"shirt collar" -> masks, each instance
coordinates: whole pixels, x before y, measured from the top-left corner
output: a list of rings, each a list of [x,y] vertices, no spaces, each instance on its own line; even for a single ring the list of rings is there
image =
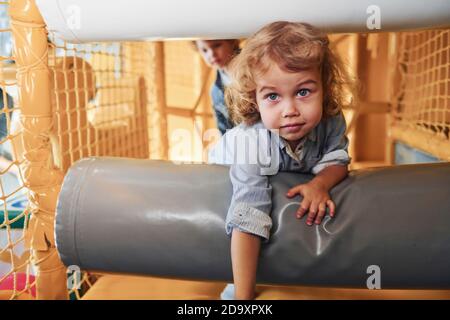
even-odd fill
[[[302,138],[295,151],[297,151],[298,148],[304,144],[306,140],[309,140],[313,142],[316,142],[317,138],[316,131],[314,128],[307,136]],[[285,149],[288,144],[287,142],[284,138],[280,137],[280,143],[281,149]]]
[[[229,86],[231,82],[231,79],[228,74],[224,71],[219,69],[218,72],[220,76],[222,86]]]
[[[317,137],[316,128],[314,128],[311,132],[310,131],[306,137],[309,140],[313,142],[315,142],[317,141]],[[265,129],[267,130],[262,122],[263,121],[259,121],[250,127],[252,127],[256,129]],[[281,149],[282,149],[286,148],[287,144],[287,142],[284,138],[280,137],[279,136],[280,145]],[[306,140],[306,139],[303,138],[303,142],[298,145],[303,145]]]

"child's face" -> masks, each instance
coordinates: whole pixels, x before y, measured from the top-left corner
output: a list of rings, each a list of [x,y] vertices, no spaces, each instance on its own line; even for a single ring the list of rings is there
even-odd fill
[[[228,64],[233,56],[235,48],[235,42],[228,40],[197,40],[196,43],[198,49],[205,61],[208,65],[215,68],[224,69]]]
[[[288,72],[281,69],[275,62],[265,74],[255,77],[256,87],[256,100],[261,117],[263,123],[267,129],[279,129],[279,135],[288,141],[291,147],[295,147],[301,138],[308,134],[321,121],[323,109],[322,105],[323,99],[323,92],[320,74],[318,68],[309,69],[304,71],[296,72]]]

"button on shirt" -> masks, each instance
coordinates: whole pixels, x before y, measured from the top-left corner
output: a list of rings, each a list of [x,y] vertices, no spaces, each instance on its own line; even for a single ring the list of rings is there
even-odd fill
[[[276,174],[281,171],[311,173],[316,174],[331,165],[347,165],[350,161],[348,154],[348,140],[345,134],[346,128],[345,120],[342,113],[338,115],[322,119],[318,125],[306,136],[302,138],[294,151],[285,140],[276,133],[265,128],[261,121],[251,126],[242,124],[226,132],[209,154],[209,163],[221,164],[230,166],[230,177],[233,187],[233,193],[226,220],[226,230],[229,235],[234,227],[243,231],[258,235],[265,239],[269,238],[271,223],[270,215],[272,204],[271,197],[272,187],[267,176]]]

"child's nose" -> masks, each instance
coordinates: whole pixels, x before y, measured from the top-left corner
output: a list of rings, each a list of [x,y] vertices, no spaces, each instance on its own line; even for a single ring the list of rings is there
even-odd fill
[[[296,102],[290,99],[289,100],[285,100],[285,105],[283,109],[283,117],[289,117],[298,116],[299,114],[299,112],[295,103]]]

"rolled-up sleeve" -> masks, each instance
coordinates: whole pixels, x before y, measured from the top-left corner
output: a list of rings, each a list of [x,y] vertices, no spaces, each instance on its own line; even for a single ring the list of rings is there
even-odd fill
[[[246,164],[244,165],[231,165],[230,170],[230,177],[233,187],[233,194],[227,216],[226,221],[226,231],[229,236],[234,228],[238,228],[241,231],[261,236],[266,242],[269,238],[270,232],[272,225],[272,221],[270,215],[272,204],[271,198],[272,194],[272,189],[267,176],[260,174],[260,167],[257,165]]]
[[[329,120],[326,132],[326,139],[325,145],[323,151],[323,156],[319,161],[312,169],[313,175],[318,173],[327,167],[333,165],[342,165],[346,166],[350,163],[351,159],[348,154],[348,146],[349,142],[346,133],[346,123],[342,112],[339,114],[329,119]]]

